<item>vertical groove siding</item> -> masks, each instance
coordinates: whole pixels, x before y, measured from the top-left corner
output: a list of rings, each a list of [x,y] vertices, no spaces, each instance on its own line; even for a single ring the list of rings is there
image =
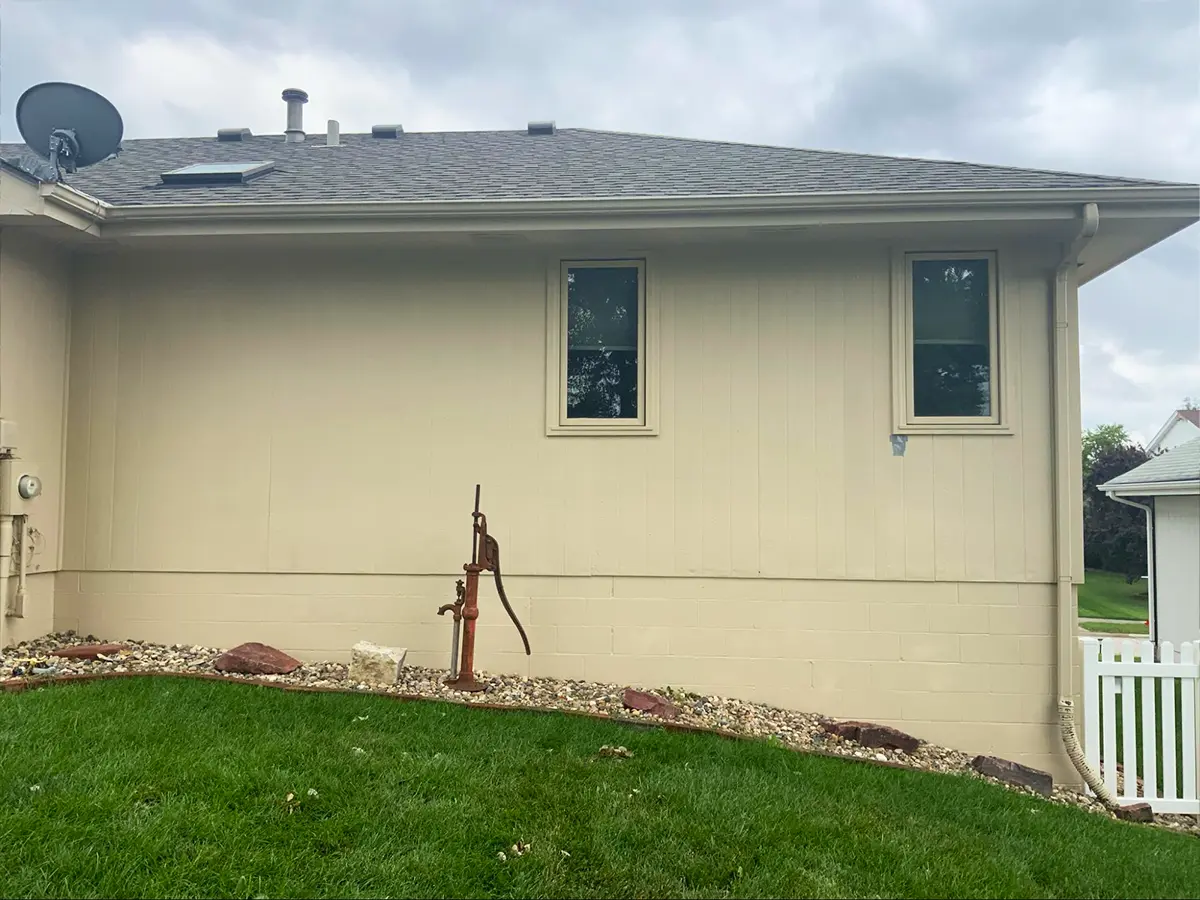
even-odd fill
[[[30,512],[30,524],[43,535],[31,559],[24,619],[6,619],[5,642],[17,642],[52,631],[54,573],[59,567],[61,536],[64,407],[67,391],[67,351],[70,322],[71,271],[69,257],[50,244],[33,237],[19,227],[0,230],[0,417],[17,422],[17,454],[37,466],[43,482],[43,492]]]
[[[531,253],[420,258],[362,252],[322,258],[140,255],[83,262],[72,336],[65,563],[76,570],[380,573],[457,572],[468,549],[471,487],[483,483],[483,504],[512,572],[534,575],[691,576],[947,581],[1052,582],[1049,273],[1002,250],[1003,358],[1015,435],[910,436],[904,457],[892,455],[888,249],[867,244],[859,250],[762,254],[658,252],[649,261],[649,284],[661,318],[661,434],[656,437],[547,437],[544,432],[545,260]]]

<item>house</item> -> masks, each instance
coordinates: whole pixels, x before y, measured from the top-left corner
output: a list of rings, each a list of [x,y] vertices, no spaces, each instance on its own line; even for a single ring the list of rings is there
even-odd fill
[[[529,657],[485,580],[476,661],[483,670],[691,689],[892,724],[930,741],[1019,760],[1077,780],[1060,738],[1058,700],[1077,693],[1075,591],[1083,577],[1077,288],[1196,221],[1200,189],[1192,184],[556,127],[546,122],[511,131],[422,133],[382,124],[363,134],[305,133],[296,105],[284,135],[232,128],[204,137],[125,140],[120,155],[48,184],[9,164],[0,181],[0,416],[15,423],[18,455],[43,475],[28,521],[41,536],[21,617],[6,617],[6,641],[68,627],[100,636],[224,646],[259,639],[303,658],[343,658],[360,638],[408,647],[408,663],[445,667],[451,634],[437,607],[452,600],[467,557],[474,486],[502,551],[506,591],[532,642]]]
[[[1176,648],[1184,641],[1200,641],[1200,436],[1152,458],[1131,470],[1098,486],[1109,498],[1144,510],[1146,514],[1149,581],[1150,633],[1155,642],[1170,641]]]
[[[1174,411],[1147,446],[1147,452],[1151,454],[1167,450],[1200,437],[1200,408],[1185,408]]]

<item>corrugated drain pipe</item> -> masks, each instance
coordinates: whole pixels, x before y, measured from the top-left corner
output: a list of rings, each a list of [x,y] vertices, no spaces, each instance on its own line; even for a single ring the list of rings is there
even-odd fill
[[[1056,575],[1056,603],[1058,615],[1057,672],[1060,734],[1069,759],[1096,796],[1111,809],[1120,804],[1087,763],[1078,738],[1074,701],[1073,675],[1077,620],[1073,589],[1072,504],[1072,468],[1070,454],[1077,451],[1079,435],[1071,436],[1072,404],[1077,396],[1072,390],[1071,340],[1074,336],[1070,316],[1077,313],[1077,271],[1080,254],[1100,227],[1097,203],[1089,202],[1083,206],[1081,227],[1056,269],[1053,286],[1054,334],[1053,354],[1055,423],[1054,436]]]

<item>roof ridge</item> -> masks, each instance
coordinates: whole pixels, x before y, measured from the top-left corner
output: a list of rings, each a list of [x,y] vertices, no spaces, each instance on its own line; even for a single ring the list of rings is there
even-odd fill
[[[927,157],[801,147],[765,143],[689,137],[642,132],[615,131],[614,130],[582,128],[561,128],[560,131],[574,131],[621,136],[646,137],[669,141],[749,147],[823,155],[886,160],[890,161],[951,164],[974,168],[1015,172],[1025,172],[1065,176],[1100,178],[1160,186],[1164,185],[1190,187],[1195,185],[1190,182],[1167,181],[1133,176],[1111,175],[1070,170],[1049,169],[1026,166],[1014,166],[995,163],[985,163],[949,158]]]

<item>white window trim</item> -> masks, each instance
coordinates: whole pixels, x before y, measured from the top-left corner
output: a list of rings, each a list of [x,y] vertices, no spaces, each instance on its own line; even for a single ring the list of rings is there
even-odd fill
[[[1009,353],[1004,292],[998,250],[992,249],[938,251],[895,248],[892,255],[892,288],[891,292],[892,338],[893,431],[897,434],[941,434],[946,435],[1013,434],[1009,417],[1010,397],[1007,360]],[[912,355],[912,261],[927,259],[959,259],[987,258],[989,265],[989,337],[991,368],[991,417],[916,417],[913,412]]]
[[[647,274],[648,260],[644,253],[613,257],[586,256],[557,259],[547,267],[546,435],[657,435],[659,431],[658,375],[659,371],[657,297]],[[613,265],[637,267],[639,279],[638,316],[638,386],[639,398],[637,419],[569,419],[566,414],[567,316],[566,276],[568,268],[612,266]]]

